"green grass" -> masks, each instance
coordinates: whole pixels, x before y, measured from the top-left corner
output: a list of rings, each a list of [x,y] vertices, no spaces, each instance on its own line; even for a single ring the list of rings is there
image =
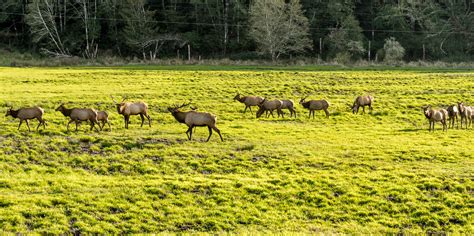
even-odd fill
[[[171,70],[84,68],[0,68],[0,104],[4,113],[10,104],[16,107],[38,105],[44,108],[48,128],[39,132],[27,132],[25,125],[17,132],[18,121],[2,115],[0,121],[0,229],[6,232],[68,233],[231,232],[248,234],[258,232],[349,233],[353,234],[442,232],[449,233],[474,234],[473,223],[473,129],[442,132],[438,123],[434,133],[428,132],[428,124],[421,111],[423,105],[443,106],[461,100],[473,105],[474,73],[467,71],[440,72],[418,71],[339,71],[263,70],[207,70],[203,69]],[[325,119],[321,111],[314,120],[307,118],[307,112],[297,103],[298,119],[255,119],[255,114],[242,114],[243,105],[232,100],[237,91],[274,98],[288,98],[298,102],[300,95],[312,94],[309,99],[327,99],[330,103],[331,119]],[[193,141],[186,141],[186,126],[178,123],[166,110],[166,106],[184,102],[191,98],[200,111],[208,111],[218,116],[217,124],[225,140],[221,142],[215,133],[208,144],[204,142],[208,134],[206,128],[197,128]],[[77,133],[66,131],[66,119],[54,110],[62,101],[75,106],[97,107],[97,103],[104,102],[99,108],[110,111],[113,131],[91,132],[85,123]],[[153,122],[151,127],[139,127],[139,118],[133,117],[129,130],[124,130],[122,117],[115,113],[110,94],[117,96],[126,95],[132,100],[143,100],[148,103]],[[374,113],[354,116],[347,107],[357,95],[369,93],[375,96]],[[36,128],[37,122],[31,121],[31,126]]]

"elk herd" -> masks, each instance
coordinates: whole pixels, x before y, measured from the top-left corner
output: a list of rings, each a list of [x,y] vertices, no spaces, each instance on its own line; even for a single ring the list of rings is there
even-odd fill
[[[463,102],[459,102],[444,109],[434,109],[430,106],[426,106],[422,107],[424,115],[429,121],[429,131],[434,131],[434,126],[435,122],[441,122],[444,131],[455,126],[463,128],[463,124],[466,129],[473,124],[474,116],[474,106],[466,106]],[[217,132],[221,140],[223,140],[220,130],[216,126],[217,117],[210,113],[197,111],[192,106],[190,111],[181,111],[181,109],[191,104],[191,102],[178,105],[171,106],[167,109],[176,120],[180,123],[186,124],[188,128],[186,132],[187,138],[191,141],[194,127],[208,127],[209,135],[206,141],[209,141],[213,131]],[[274,116],[275,109],[278,117],[284,117],[283,109],[290,111],[290,117],[296,117],[296,110],[292,100],[281,100],[277,99],[269,100],[266,98],[258,96],[242,96],[239,92],[233,99],[245,105],[243,112],[245,114],[247,109],[252,113],[252,107],[257,107],[256,118],[261,117],[265,112],[265,117]],[[102,131],[106,123],[111,131],[111,126],[109,120],[109,115],[107,111],[98,111],[92,108],[67,108],[65,103],[61,103],[55,110],[60,112],[69,119],[66,127],[69,132],[69,125],[74,122],[76,132],[81,122],[90,122],[91,130]],[[146,118],[151,128],[151,118],[148,112],[148,105],[144,102],[126,102],[127,97],[123,97],[122,102],[117,102],[113,96],[110,96],[116,107],[118,114],[124,117],[125,128],[128,129],[130,122],[130,116],[135,115],[139,115],[141,119],[141,128],[144,124]],[[7,111],[6,116],[11,116],[20,120],[18,127],[19,130],[24,120],[30,132],[28,120],[37,119],[39,123],[36,129],[37,130],[42,126],[46,129],[46,123],[43,117],[44,111],[41,107],[35,106],[36,107],[21,108],[15,111],[11,106]],[[325,100],[306,100],[308,96],[300,99],[299,104],[309,111],[309,118],[315,117],[315,111],[323,110],[327,119],[330,115],[328,110],[330,103]],[[366,105],[372,111],[373,96],[368,95],[366,96],[358,96],[349,107],[354,114],[358,113],[361,106],[364,114]]]

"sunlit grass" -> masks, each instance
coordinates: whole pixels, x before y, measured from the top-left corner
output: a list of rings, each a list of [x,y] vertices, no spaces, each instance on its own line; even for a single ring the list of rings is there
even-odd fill
[[[71,233],[127,233],[173,231],[228,231],[240,233],[265,232],[391,233],[404,232],[448,232],[473,234],[473,129],[442,132],[438,123],[434,133],[428,133],[428,124],[421,111],[421,106],[429,104],[438,107],[461,100],[474,105],[474,72],[367,71],[217,70],[158,70],[134,69],[0,68],[0,102],[4,113],[10,104],[15,108],[37,105],[44,108],[47,128],[38,132],[28,132],[25,125],[17,132],[18,120],[1,115],[0,123],[0,228],[6,232]],[[177,123],[165,107],[190,100],[201,111],[208,111],[218,116],[217,123],[225,141],[221,142],[216,133],[207,144],[207,128],[197,128],[192,141],[186,141],[186,125]],[[294,99],[299,117],[280,119],[273,118],[255,119],[255,113],[242,114],[244,106],[231,99],[238,93],[259,95],[271,98]],[[54,110],[62,102],[69,102],[68,106],[87,106],[109,111],[113,131],[90,132],[88,124],[83,124],[78,133],[66,131],[67,119]],[[122,117],[117,114],[109,95],[127,95],[130,100],[142,100],[148,103],[153,124],[142,128],[138,117],[133,117],[129,130],[125,130]],[[308,113],[297,103],[300,97],[309,94],[309,99],[327,99],[330,103],[331,118],[327,119],[320,110],[314,120],[307,117]],[[348,108],[355,96],[371,93],[376,99],[372,114],[353,115]],[[36,120],[29,123],[36,128]]]

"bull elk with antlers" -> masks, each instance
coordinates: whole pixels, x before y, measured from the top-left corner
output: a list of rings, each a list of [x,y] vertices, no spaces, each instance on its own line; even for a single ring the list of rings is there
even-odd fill
[[[219,129],[216,126],[217,117],[210,113],[202,112],[198,112],[194,110],[184,112],[179,110],[180,109],[191,104],[191,102],[187,103],[183,103],[182,105],[176,105],[168,108],[168,110],[179,123],[185,123],[188,127],[186,134],[189,140],[192,140],[193,127],[202,127],[207,126],[209,131],[209,135],[206,142],[208,142],[212,134],[212,130],[216,131],[219,135],[222,142],[223,139]]]
[[[113,101],[116,106],[117,110],[118,113],[124,116],[125,126],[126,129],[128,129],[128,124],[130,123],[130,119],[129,121],[131,115],[140,115],[141,119],[142,122],[140,127],[142,127],[144,123],[144,118],[145,116],[148,120],[150,128],[151,126],[151,119],[149,115],[148,114],[148,106],[145,102],[139,101],[141,102],[125,102],[126,98],[128,97],[124,96],[122,101],[119,103],[115,100],[113,96],[111,94],[110,98],[111,97]]]
[[[325,113],[328,119],[330,114],[328,110],[329,104],[326,100],[315,100],[305,101],[305,99],[309,96],[305,96],[307,97],[302,98],[299,103],[305,108],[309,110],[309,118],[311,118],[311,114],[313,114],[313,120],[314,118],[315,110],[323,110]]]

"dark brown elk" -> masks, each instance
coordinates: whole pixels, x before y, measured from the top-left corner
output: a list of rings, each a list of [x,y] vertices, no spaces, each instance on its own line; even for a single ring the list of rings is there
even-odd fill
[[[181,106],[175,105],[177,106],[168,107],[168,110],[179,123],[185,123],[188,127],[186,134],[189,140],[192,140],[193,127],[203,127],[207,126],[209,131],[209,135],[206,142],[208,142],[212,134],[212,130],[216,131],[219,135],[222,142],[223,140],[220,130],[216,126],[217,117],[212,114],[204,112],[198,112],[194,110],[184,112],[179,110],[180,109],[190,104],[191,102],[187,103],[183,103]]]
[[[32,119],[36,119],[40,122],[39,123],[36,129],[38,131],[39,128],[42,124],[44,129],[45,129],[45,121],[42,117],[44,113],[44,110],[40,107],[34,106],[36,107],[23,108],[17,109],[19,110],[13,110],[11,106],[4,117],[10,116],[20,119],[20,124],[19,122],[18,130],[19,130],[23,122],[24,121],[25,121],[29,131],[31,131],[28,121],[28,120]]]
[[[357,114],[361,106],[363,109],[363,113],[365,113],[365,106],[368,106],[369,108],[369,112],[372,111],[372,104],[374,101],[374,97],[369,95],[365,96],[358,96],[355,100],[351,108],[353,113],[353,114]]]
[[[281,99],[282,103],[281,109],[288,109],[290,112],[290,118],[294,115],[295,119],[296,117],[296,111],[294,107],[294,104],[292,100],[282,100]],[[282,111],[282,115],[283,117],[283,113]]]
[[[326,116],[328,119],[330,114],[328,110],[329,104],[326,100],[314,100],[306,101],[304,100],[308,97],[307,96],[303,98],[302,98],[299,103],[305,108],[309,110],[309,118],[311,118],[311,114],[313,114],[313,118],[314,120],[314,115],[316,110],[322,110],[325,112]]]
[[[441,122],[443,126],[443,131],[447,131],[447,127],[446,122],[448,114],[448,111],[444,109],[436,110],[432,109],[431,106],[424,106],[423,109],[425,117],[429,120],[429,131],[433,131],[434,133],[434,128],[435,122]]]
[[[460,114],[461,120],[461,130],[464,122],[466,128],[467,130],[468,126],[472,123],[472,115],[473,111],[471,107],[469,106],[465,106],[463,102],[458,102],[458,109]]]
[[[283,102],[279,100],[266,100],[266,98],[262,100],[262,102],[258,105],[259,107],[259,109],[256,114],[256,118],[258,118],[265,112],[269,112],[269,114],[267,113],[266,117],[269,117],[270,114],[273,118],[274,117],[273,112],[275,110],[277,110],[278,117],[280,117],[280,114],[283,118],[283,112],[282,114],[281,108],[283,104]]]
[[[236,100],[246,105],[243,113],[245,114],[245,113],[248,107],[251,113],[252,112],[251,107],[253,106],[257,106],[262,102],[264,98],[257,96],[241,96],[239,92],[234,98],[234,100]]]
[[[114,102],[116,106],[117,110],[118,113],[124,116],[125,126],[126,129],[128,129],[128,125],[130,122],[130,116],[133,115],[140,115],[141,119],[141,127],[143,126],[144,122],[144,117],[148,118],[149,127],[151,127],[151,119],[149,115],[148,114],[148,106],[146,103],[139,101],[141,102],[125,102],[126,98],[127,97],[123,97],[123,99],[119,104],[111,95],[111,97]]]
[[[97,111],[93,109],[89,108],[66,108],[64,103],[62,103],[56,110],[56,111],[60,111],[65,117],[69,117],[71,119],[70,120],[67,125],[67,129],[69,132],[69,127],[70,123],[75,122],[75,127],[76,125],[75,131],[77,132],[78,128],[78,124],[79,124],[83,121],[90,121],[91,123],[91,130],[96,128],[96,131],[100,131],[95,127],[95,123],[99,126],[97,118]]]
[[[454,124],[456,120],[456,125],[458,129],[459,127],[459,119],[458,121],[459,110],[457,105],[451,105],[447,108],[449,120],[448,121],[448,127],[454,128]]]

